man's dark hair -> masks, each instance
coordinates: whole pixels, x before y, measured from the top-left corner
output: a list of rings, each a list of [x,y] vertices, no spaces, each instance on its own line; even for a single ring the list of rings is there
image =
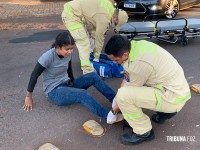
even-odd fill
[[[111,37],[107,44],[106,43],[105,52],[106,54],[115,56],[116,57],[120,57],[122,56],[124,52],[130,51],[131,45],[130,41],[126,38],[120,35],[113,35],[115,36]]]
[[[55,40],[56,41],[52,44],[52,48],[55,47],[55,48],[60,47],[61,48],[63,46],[70,45],[74,45],[75,43],[75,42],[69,31],[68,30],[59,34],[58,35]]]

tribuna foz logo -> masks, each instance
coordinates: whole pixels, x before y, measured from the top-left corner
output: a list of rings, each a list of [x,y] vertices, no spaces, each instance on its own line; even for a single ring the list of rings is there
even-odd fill
[[[195,142],[195,136],[166,136],[167,140],[167,142]]]

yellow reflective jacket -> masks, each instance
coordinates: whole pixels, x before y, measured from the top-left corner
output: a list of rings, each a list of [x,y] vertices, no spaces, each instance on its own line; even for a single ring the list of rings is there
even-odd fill
[[[73,14],[72,17],[75,17],[84,18],[85,23],[93,27],[94,30],[95,28],[95,50],[101,52],[104,42],[105,34],[108,28],[111,23],[112,16],[114,12],[115,9],[112,2],[108,0],[74,0],[64,4],[66,5],[67,4],[70,8]]]
[[[126,82],[124,86],[147,86],[155,88],[155,95],[158,101],[165,100],[171,103],[177,104],[187,102],[191,97],[189,86],[187,82],[182,68],[174,57],[168,52],[161,47],[153,43],[144,40],[138,41],[131,41],[131,50],[129,55],[129,59],[123,64],[125,71],[128,74],[130,82]]]

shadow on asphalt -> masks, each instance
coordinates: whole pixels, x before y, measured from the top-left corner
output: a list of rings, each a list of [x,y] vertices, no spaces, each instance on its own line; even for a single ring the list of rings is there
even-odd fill
[[[28,36],[29,37],[23,37],[10,40],[9,43],[23,43],[38,42],[42,42],[52,40],[52,38],[56,37],[58,34],[66,30],[52,30],[54,31],[50,31],[38,32]]]

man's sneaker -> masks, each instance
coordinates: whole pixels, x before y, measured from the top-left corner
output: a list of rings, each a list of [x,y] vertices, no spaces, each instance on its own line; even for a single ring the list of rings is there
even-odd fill
[[[122,114],[120,113],[114,115],[111,110],[108,114],[107,119],[107,123],[110,124],[114,124],[114,123],[122,121],[124,119]]]
[[[144,141],[149,141],[154,139],[155,138],[153,130],[151,128],[151,130],[145,133],[146,134],[139,135],[133,132],[122,135],[120,138],[121,143],[125,145],[135,145],[140,143]]]
[[[177,113],[178,112],[173,113],[169,113],[157,112],[157,114],[152,115],[151,120],[155,122],[156,123],[157,123],[161,124],[165,122],[165,120],[169,119],[176,115]]]

